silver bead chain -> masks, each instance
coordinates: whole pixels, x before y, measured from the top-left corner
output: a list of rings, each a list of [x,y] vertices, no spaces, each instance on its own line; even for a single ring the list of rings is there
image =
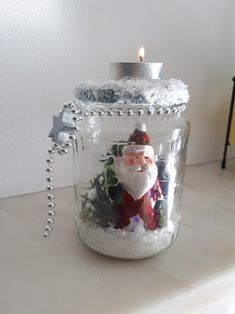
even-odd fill
[[[46,238],[50,238],[53,226],[55,221],[54,217],[56,213],[55,206],[56,208],[55,199],[55,195],[53,181],[54,183],[54,176],[51,175],[54,171],[53,165],[54,161],[53,156],[56,152],[61,155],[68,153],[73,144],[72,143],[76,138],[76,133],[79,129],[78,121],[83,119],[83,114],[81,109],[78,103],[72,102],[64,104],[64,108],[69,109],[73,115],[73,119],[74,123],[73,132],[69,136],[69,140],[61,145],[56,144],[53,140],[52,146],[48,150],[48,158],[46,159],[47,165],[46,171],[48,175],[46,179],[48,183],[47,187],[48,195],[47,193],[48,207],[48,215],[47,224],[45,228],[45,231],[43,235]]]
[[[55,205],[54,201],[55,195],[53,194],[54,188],[53,184],[54,178],[52,175],[53,169],[52,165],[54,161],[54,160],[52,157],[52,156],[55,152],[53,145],[50,149],[49,147],[48,153],[49,155],[46,161],[47,161],[47,166],[46,170],[48,174],[47,179],[48,184],[47,189],[48,193],[47,198],[49,200],[48,207],[49,207],[48,214],[47,225],[45,229],[47,231],[44,233],[44,237],[50,237],[50,233],[52,230],[52,226],[54,222],[54,219],[52,218],[55,214]]]
[[[118,108],[112,109],[114,108],[102,109],[95,109],[88,111],[83,112],[84,116],[85,117],[90,116],[94,116],[98,115],[99,116],[104,116],[106,113],[108,116],[112,116],[116,115],[120,117],[127,113],[128,116],[132,116],[135,114],[138,116],[143,116],[141,115],[147,114],[148,116],[156,114],[157,116],[161,115],[172,116],[177,116],[177,114],[181,113],[186,109],[186,105],[184,104],[179,104],[181,105],[177,105],[163,108],[161,107],[152,107],[146,106],[146,108],[138,108],[136,105],[136,108],[127,108],[129,109]]]
[[[124,115],[131,116],[137,113],[137,116],[141,116],[145,113],[149,116],[154,114],[159,115],[170,115],[177,116],[187,108],[185,104],[178,105],[173,107],[161,108],[152,108],[147,107],[146,109],[141,108],[115,109],[109,108],[106,110],[102,109],[94,110],[94,109],[89,111],[84,109],[82,105],[76,102],[70,102],[64,104],[64,108],[69,109],[73,115],[74,126],[70,135],[69,136],[69,140],[61,145],[56,144],[54,141],[48,151],[48,158],[46,159],[47,165],[46,171],[48,175],[47,178],[48,185],[47,186],[48,196],[47,194],[48,206],[48,215],[47,224],[45,228],[44,237],[46,238],[50,238],[53,226],[55,221],[54,217],[56,213],[55,195],[53,181],[54,183],[54,176],[51,175],[54,171],[53,165],[54,161],[53,156],[56,152],[60,155],[66,154],[73,145],[73,141],[77,139],[76,133],[80,130],[79,126],[79,122],[85,117],[98,115],[103,117],[106,113],[109,117],[110,116],[116,115],[120,117]]]

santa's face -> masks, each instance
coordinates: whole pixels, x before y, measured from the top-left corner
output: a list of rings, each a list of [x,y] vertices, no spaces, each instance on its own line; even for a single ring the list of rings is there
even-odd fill
[[[148,156],[142,152],[132,153],[134,152],[123,155],[125,156],[117,159],[115,163],[116,172],[119,180],[123,186],[133,197],[136,200],[140,198],[147,192],[152,188],[157,179],[158,172],[157,167],[152,156]]]
[[[142,167],[147,165],[148,166],[152,165],[154,161],[146,154],[143,153],[145,152],[138,152],[136,153],[129,153],[127,154],[123,157],[124,165],[128,167],[131,166],[135,166],[140,168],[140,172],[142,168]]]

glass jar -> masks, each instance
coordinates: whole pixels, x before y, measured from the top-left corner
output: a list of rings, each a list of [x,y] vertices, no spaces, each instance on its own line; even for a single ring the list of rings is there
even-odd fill
[[[172,244],[177,236],[180,224],[180,208],[182,196],[186,154],[190,125],[182,116],[182,112],[185,108],[185,104],[179,103],[161,106],[145,104],[140,101],[133,102],[121,101],[110,102],[109,98],[105,98],[106,102],[97,101],[97,97],[84,95],[84,89],[80,88],[77,94],[83,118],[80,122],[80,133],[73,148],[76,209],[76,227],[83,242],[92,249],[100,253],[117,258],[136,259],[145,258],[158,254]]]

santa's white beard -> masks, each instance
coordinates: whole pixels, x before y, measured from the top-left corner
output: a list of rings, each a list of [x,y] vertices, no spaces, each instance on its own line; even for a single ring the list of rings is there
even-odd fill
[[[117,159],[115,163],[116,173],[119,180],[125,189],[126,190],[130,193],[135,200],[139,199],[140,198],[153,187],[157,179],[158,172],[157,167],[155,163],[149,166],[143,166],[142,168],[137,166],[128,166],[130,167],[125,166],[122,159]]]

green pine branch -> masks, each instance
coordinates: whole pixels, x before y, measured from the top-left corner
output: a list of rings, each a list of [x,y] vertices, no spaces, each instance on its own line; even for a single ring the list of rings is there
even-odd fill
[[[103,173],[98,175],[92,180],[91,179],[91,184],[89,190],[94,189],[96,192],[96,197],[93,199],[89,199],[89,191],[83,196],[81,218],[84,222],[104,228],[114,225],[115,221],[115,206],[113,202],[108,195],[104,186],[104,177]]]

